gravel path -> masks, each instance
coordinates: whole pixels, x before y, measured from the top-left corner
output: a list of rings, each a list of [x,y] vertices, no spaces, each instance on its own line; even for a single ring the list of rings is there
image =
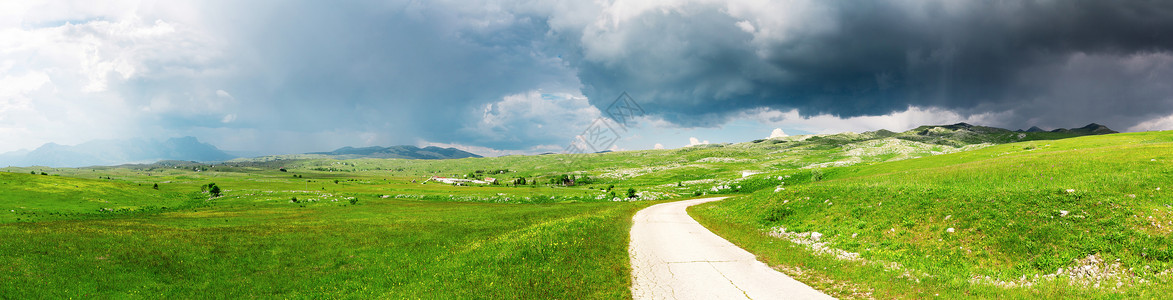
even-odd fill
[[[707,198],[666,203],[652,206],[640,211],[634,216],[629,253],[631,258],[633,283],[632,288],[633,298],[640,299],[834,299],[765,265],[756,260],[754,255],[738,247],[709,231],[687,215],[686,208],[693,205],[720,200],[725,198]]]

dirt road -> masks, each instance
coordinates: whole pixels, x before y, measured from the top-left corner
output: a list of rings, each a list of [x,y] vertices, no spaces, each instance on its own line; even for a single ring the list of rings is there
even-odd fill
[[[629,253],[631,257],[633,282],[632,291],[635,299],[834,299],[771,268],[756,260],[753,255],[709,231],[686,214],[687,206],[720,200],[724,198],[706,198],[653,205],[640,211],[634,216]]]

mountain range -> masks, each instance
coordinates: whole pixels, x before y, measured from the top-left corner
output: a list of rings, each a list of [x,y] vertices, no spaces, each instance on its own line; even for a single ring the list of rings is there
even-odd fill
[[[17,166],[79,167],[101,165],[115,165],[131,163],[151,163],[162,160],[207,161],[222,161],[235,158],[212,145],[204,143],[192,136],[162,140],[140,139],[114,140],[97,140],[71,146],[48,143],[30,151],[17,151],[0,154],[0,165]]]
[[[1060,128],[1049,131],[1055,133],[1064,133],[1087,134],[1104,134],[1119,133],[1106,127],[1106,126],[1094,123],[1092,123],[1083,127],[1067,129],[1065,128]],[[1015,132],[1048,132],[1036,126],[1033,126],[1026,130],[1019,129]]]
[[[413,146],[397,146],[385,147],[374,146],[360,148],[348,147],[344,147],[328,152],[313,152],[305,154],[313,154],[337,156],[341,159],[364,158],[390,158],[413,159],[443,159],[476,158],[482,156],[454,148],[443,148],[432,146],[421,148]]]
[[[152,163],[165,160],[209,162],[224,161],[239,157],[241,153],[229,153],[189,136],[162,140],[133,139],[123,140],[97,140],[71,146],[48,143],[36,149],[16,151],[0,154],[0,166],[29,166],[76,167],[138,163]],[[1033,126],[1026,130],[1012,131],[1005,129],[960,123],[950,125],[922,126],[900,133],[882,130],[858,134],[852,133],[812,136],[809,141],[828,140],[858,141],[885,138],[894,138],[925,143],[955,146],[988,142],[1001,143],[1040,139],[1049,139],[1078,136],[1117,133],[1105,126],[1093,123],[1083,127],[1068,129],[1061,128],[1048,131]],[[306,154],[331,156],[338,159],[372,158],[427,159],[446,159],[475,158],[483,156],[454,148],[429,147],[403,146],[344,147],[328,152],[312,152]],[[795,138],[770,139],[775,143],[795,139]],[[754,140],[754,144],[768,140]]]

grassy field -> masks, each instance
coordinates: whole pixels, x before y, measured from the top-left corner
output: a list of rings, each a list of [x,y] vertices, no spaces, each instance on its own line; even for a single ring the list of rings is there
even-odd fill
[[[1173,132],[1149,132],[1006,144],[973,151],[863,166],[797,171],[784,191],[762,190],[752,195],[696,207],[690,212],[709,227],[787,273],[846,298],[919,298],[923,297],[1044,298],[1093,297],[1161,298],[1171,291],[1169,271],[1173,266],[1173,198],[1168,193],[1173,175]]]
[[[983,127],[954,125],[918,128],[901,134],[885,131],[776,138],[743,143],[595,154],[518,156],[450,160],[340,159],[317,155],[272,156],[213,163],[165,161],[152,164],[80,168],[0,167],[0,279],[0,298],[124,298],[195,297],[212,292],[227,298],[629,298],[628,230],[634,212],[661,201],[716,195],[756,194],[703,208],[701,216],[708,225],[739,243],[763,243],[755,251],[775,263],[820,261],[820,267],[843,265],[823,272],[807,272],[820,287],[838,289],[865,287],[875,295],[924,296],[929,291],[999,294],[1002,288],[970,283],[969,275],[988,276],[994,282],[1068,265],[1069,259],[1089,252],[1070,244],[1088,242],[1112,251],[1095,252],[1103,259],[1121,258],[1130,267],[1169,255],[1164,240],[1140,230],[1103,238],[1049,223],[1025,222],[1010,213],[1040,218],[1070,211],[1059,220],[1099,221],[1091,226],[1136,229],[1141,219],[1121,219],[1100,213],[1160,208],[1160,193],[1140,191],[1169,174],[1154,173],[1163,156],[1123,166],[1139,153],[1110,148],[1130,141],[1162,154],[1168,134],[1132,135],[1064,141],[1045,141],[1077,135],[1070,133],[1019,133]],[[877,271],[802,251],[774,251],[779,240],[763,233],[780,226],[796,232],[820,231],[835,245],[877,261],[899,262],[904,269],[932,273],[914,284]],[[1080,165],[1078,159],[1102,148],[1116,167],[1101,172],[1098,165]],[[485,180],[495,177],[500,184],[462,186],[428,181],[432,176]],[[1154,281],[1168,265],[1150,262],[1151,270],[1126,277]],[[1098,207],[1076,200],[1093,198],[1113,204]],[[974,264],[928,257],[953,254]],[[1123,289],[1137,294],[1145,284],[1131,282]],[[849,232],[862,235],[853,242],[837,242]],[[1064,201],[1081,204],[1061,207],[1038,201]],[[997,230],[1027,233],[1021,241]],[[864,277],[832,277],[838,269]],[[1030,170],[992,174],[987,168]],[[983,250],[959,255],[954,246]],[[1108,200],[1106,192],[1135,198]],[[221,194],[212,196],[207,187],[214,182]],[[968,223],[944,225],[941,214],[952,215],[947,221]],[[956,227],[956,232],[942,236],[943,226]],[[965,179],[975,169],[987,177]],[[1044,164],[1030,155],[1052,155]],[[1039,240],[1053,233],[1077,235]],[[829,278],[852,285],[823,284]],[[884,198],[884,206],[863,203]],[[1077,171],[1093,172],[1090,176],[1066,174]],[[1017,223],[996,227],[1004,220]]]
[[[0,290],[6,299],[52,298],[195,297],[214,291],[218,297],[321,298],[325,297],[454,298],[504,297],[509,298],[628,298],[629,267],[626,249],[631,214],[652,202],[593,203],[530,205],[407,201],[391,199],[362,200],[353,205],[345,202],[304,206],[218,198],[214,204],[155,213],[92,214],[74,215],[74,219],[0,224],[0,230]],[[8,177],[38,176],[14,174]]]

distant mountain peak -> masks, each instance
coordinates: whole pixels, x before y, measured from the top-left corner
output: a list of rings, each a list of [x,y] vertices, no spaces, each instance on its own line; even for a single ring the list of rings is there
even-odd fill
[[[1095,123],[1091,123],[1087,125],[1079,128],[1068,129],[1062,128],[1053,130],[1050,132],[1065,133],[1071,133],[1094,134],[1104,134],[1119,133],[1103,125]]]

